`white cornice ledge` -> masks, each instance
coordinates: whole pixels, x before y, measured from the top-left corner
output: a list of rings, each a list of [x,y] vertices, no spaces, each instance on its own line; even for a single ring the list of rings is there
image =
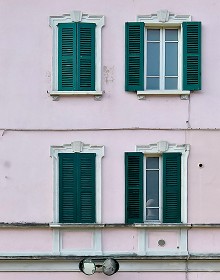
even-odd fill
[[[82,22],[87,22],[94,23],[98,26],[101,27],[105,25],[105,17],[102,15],[91,15],[83,13],[80,11],[73,11],[69,14],[64,14],[61,16],[50,16],[49,21],[49,23],[50,27],[54,27],[60,23],[66,23],[73,22],[74,20]],[[76,14],[76,13],[80,14],[80,15],[77,20],[75,19],[74,14]]]

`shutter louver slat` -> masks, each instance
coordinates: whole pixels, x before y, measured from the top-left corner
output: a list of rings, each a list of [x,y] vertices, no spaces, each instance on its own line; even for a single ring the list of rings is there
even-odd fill
[[[126,223],[134,223],[143,222],[143,154],[141,153],[125,153],[125,180],[126,200],[125,198],[126,204]]]
[[[186,90],[200,90],[201,88],[201,22],[184,22],[183,25],[183,89]]]
[[[167,153],[163,154],[163,222],[168,223],[180,223],[181,221],[181,154],[179,153]]]
[[[125,63],[126,61],[125,68],[125,87],[127,91],[131,91],[144,90],[144,23],[137,23],[133,22],[135,23],[126,23],[125,30],[126,34],[125,41],[125,49],[126,47],[125,56]]]
[[[87,90],[91,91],[95,90],[95,29],[96,25],[91,23],[90,24],[82,23],[78,23],[78,74],[79,72],[78,79],[78,86],[79,90]]]

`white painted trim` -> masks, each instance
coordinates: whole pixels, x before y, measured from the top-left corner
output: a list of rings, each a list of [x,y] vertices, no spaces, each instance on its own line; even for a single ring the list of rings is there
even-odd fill
[[[51,91],[49,94],[52,96],[74,96],[79,95],[77,96],[83,95],[83,96],[87,95],[87,96],[89,95],[94,96],[101,95],[104,93],[101,91]]]
[[[146,238],[147,232],[145,229],[140,229],[138,232],[138,254],[141,255],[145,255],[146,253],[146,249],[148,246],[149,245],[145,243],[148,241],[148,238]]]
[[[79,141],[75,141],[70,144],[65,144],[61,146],[51,146],[51,157],[53,158],[53,162],[54,192],[54,203],[53,207],[54,217],[54,223],[59,223],[59,171],[58,154],[61,153],[74,153],[77,146],[81,145],[81,153],[95,153],[96,155],[96,221],[97,223],[101,223],[101,160],[104,155],[104,146],[95,146],[87,144],[85,144]]]
[[[101,92],[101,29],[104,25],[105,23],[105,17],[102,15],[93,15],[85,14],[80,11],[72,11],[71,14],[65,14],[62,16],[51,16],[49,19],[49,25],[52,27],[53,31],[53,53],[52,58],[53,56],[52,69],[52,92],[58,90],[58,30],[57,25],[60,23],[70,23],[77,19],[77,21],[89,23],[94,23],[96,24],[95,35],[95,46],[96,44],[95,57],[96,64],[95,71],[95,91],[97,92]]]
[[[190,93],[190,91],[174,90],[146,90],[144,91],[137,91],[137,95],[189,95]]]
[[[60,244],[61,246],[60,241],[60,231],[58,229],[54,229],[53,232],[53,254],[58,255],[60,254],[60,246],[61,248]]]
[[[211,272],[220,272],[220,260],[211,260],[207,259],[197,260],[187,259],[186,255],[183,259],[179,259],[174,257],[171,259],[165,259],[157,260],[159,259],[135,260],[129,260],[117,259],[120,267],[117,275],[124,272]],[[59,259],[47,260],[24,260],[0,260],[0,272],[70,272],[81,273],[79,270],[79,260],[69,259],[63,260],[65,259],[57,260]]]
[[[188,230],[186,229],[180,229],[180,241],[179,239],[180,248],[178,248],[182,251],[180,252],[188,252]]]
[[[137,21],[139,22],[143,22],[147,24],[163,24],[163,26],[169,24],[175,24],[176,26],[181,24],[182,23],[186,21],[191,21],[191,16],[189,15],[176,15],[167,11],[168,15],[167,19],[165,21],[161,21],[159,16],[157,15],[162,11],[157,11],[159,12],[148,15],[138,15],[137,17]]]

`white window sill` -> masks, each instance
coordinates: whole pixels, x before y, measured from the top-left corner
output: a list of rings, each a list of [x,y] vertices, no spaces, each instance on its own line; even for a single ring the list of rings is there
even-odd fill
[[[156,224],[152,223],[147,224],[143,223],[127,224],[116,224],[118,223],[112,224],[101,224],[97,223],[91,224],[69,223],[70,224],[60,223],[53,223],[49,224],[50,228],[58,229],[58,228],[62,229],[63,228],[179,228],[190,228],[193,226],[190,224],[185,223],[167,224],[160,223]]]
[[[103,91],[53,91],[49,92],[50,96],[53,97],[54,102],[55,101],[59,100],[59,97],[66,96],[94,96],[94,99],[98,101],[101,100],[102,94],[103,96]]]
[[[149,95],[189,95],[190,93],[190,91],[174,90],[148,90],[144,91],[137,91],[137,95],[142,95],[140,96]]]

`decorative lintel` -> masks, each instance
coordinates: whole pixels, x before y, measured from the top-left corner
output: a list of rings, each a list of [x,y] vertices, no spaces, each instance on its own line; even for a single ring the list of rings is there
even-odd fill
[[[70,14],[71,18],[73,22],[81,22],[82,20],[82,12],[80,11],[72,11]]]
[[[157,17],[159,22],[163,22],[163,23],[168,21],[169,19],[169,11],[167,10],[161,10],[157,12]]]

